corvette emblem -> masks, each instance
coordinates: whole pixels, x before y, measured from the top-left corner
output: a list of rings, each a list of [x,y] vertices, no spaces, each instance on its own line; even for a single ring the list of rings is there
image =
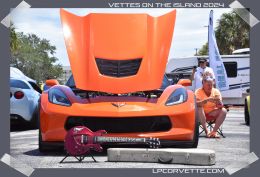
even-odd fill
[[[118,108],[119,108],[126,105],[126,103],[118,102],[116,103],[111,103],[112,105]]]

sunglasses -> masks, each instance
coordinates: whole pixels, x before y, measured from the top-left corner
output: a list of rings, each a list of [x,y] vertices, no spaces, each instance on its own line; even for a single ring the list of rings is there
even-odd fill
[[[215,79],[211,76],[207,76],[202,79],[205,81],[213,81]]]

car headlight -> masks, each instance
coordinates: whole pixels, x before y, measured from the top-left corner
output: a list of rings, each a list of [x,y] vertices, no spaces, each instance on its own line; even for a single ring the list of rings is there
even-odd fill
[[[65,106],[71,106],[71,103],[67,97],[61,90],[57,89],[50,89],[49,92],[49,102],[51,102],[51,103],[60,105]]]
[[[166,102],[166,106],[170,106],[183,103],[186,101],[187,101],[188,96],[187,91],[185,88],[177,88],[169,97]]]

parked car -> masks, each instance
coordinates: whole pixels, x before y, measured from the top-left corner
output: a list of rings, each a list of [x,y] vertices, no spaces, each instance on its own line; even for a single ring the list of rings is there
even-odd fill
[[[44,91],[40,99],[40,109],[39,150],[42,152],[56,146],[63,145],[67,131],[76,126],[83,125],[94,131],[105,130],[109,133],[105,136],[126,137],[159,138],[161,143],[162,147],[181,147],[196,148],[198,144],[198,120],[196,116],[196,106],[194,93],[185,87],[191,84],[190,80],[181,80],[175,85],[171,85],[164,74],[172,39],[176,10],[158,17],[153,17],[146,14],[90,14],[84,17],[74,15],[62,9],[61,14],[67,50],[71,65],[73,77],[69,79],[67,85],[59,85],[53,80],[47,80],[46,85],[51,86],[48,90]]]
[[[38,109],[38,101],[40,97],[41,91],[41,90],[37,85],[35,82],[17,78],[10,78],[10,113],[11,123],[17,122],[21,122],[30,123],[33,127],[37,127],[38,125],[38,119],[37,115]]]

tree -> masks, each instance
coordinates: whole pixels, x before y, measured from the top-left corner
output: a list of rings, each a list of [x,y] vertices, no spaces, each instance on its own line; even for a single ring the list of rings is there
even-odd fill
[[[15,31],[15,28],[11,22],[10,29],[10,47],[11,51],[15,52],[14,51],[18,48],[18,38]]]
[[[249,32],[250,28],[248,24],[242,19],[233,11],[230,13],[225,13],[223,14],[218,22],[218,26],[215,33],[217,40],[218,46],[221,54],[232,54],[233,51],[238,49],[245,48],[249,48]]]
[[[56,50],[55,46],[51,45],[49,41],[45,39],[41,39],[34,34],[25,34],[21,32],[17,33],[16,34],[15,29],[12,33],[14,32],[18,40],[14,51],[12,48],[12,42],[14,45],[16,38],[11,38],[10,42],[11,46],[11,65],[19,69],[26,75],[36,80],[37,82],[44,81],[47,79],[52,78],[58,79],[63,72],[62,66],[59,64],[54,64],[59,60],[54,55]]]
[[[249,32],[250,28],[248,24],[242,19],[233,11],[230,13],[226,13],[222,14],[221,18],[217,21],[218,25],[216,28],[215,33],[216,39],[221,56],[222,55],[227,55],[232,54],[233,51],[238,49],[245,48],[249,48]],[[207,47],[207,44],[204,44],[200,50],[203,54],[206,54],[205,51]]]
[[[198,54],[199,55],[208,55],[208,41],[207,43],[203,45],[201,49],[199,49]]]

